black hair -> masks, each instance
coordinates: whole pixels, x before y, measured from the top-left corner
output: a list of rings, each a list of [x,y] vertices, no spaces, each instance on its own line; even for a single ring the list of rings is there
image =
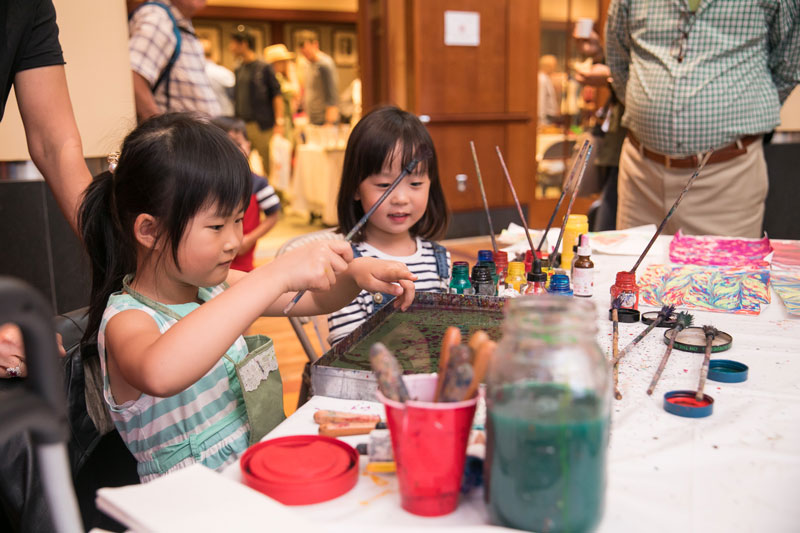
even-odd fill
[[[255,41],[255,37],[253,34],[246,31],[237,31],[231,34],[231,38],[241,43],[242,42],[246,43],[251,51],[254,51],[256,46]]]
[[[220,128],[227,133],[232,132],[238,132],[243,136],[245,140],[249,140],[248,137],[244,120],[235,117],[227,116],[218,116],[211,119],[211,123]]]
[[[339,223],[338,231],[347,234],[364,214],[361,202],[354,199],[360,183],[371,175],[380,173],[393,154],[398,141],[402,146],[401,167],[405,167],[415,155],[428,147],[432,157],[418,164],[417,171],[427,171],[430,181],[428,201],[423,217],[409,230],[411,235],[429,239],[441,238],[446,230],[449,216],[440,180],[436,152],[428,131],[416,116],[391,105],[378,108],[366,114],[352,130],[346,147],[341,182],[337,202],[337,211]],[[364,241],[365,233],[363,229],[354,238],[355,243]]]
[[[125,137],[116,169],[112,173],[107,171],[96,176],[85,192],[79,212],[79,226],[91,264],[92,282],[88,325],[84,337],[86,343],[97,333],[109,295],[122,289],[122,279],[128,273],[134,274],[137,266],[137,242],[134,235],[134,223],[138,215],[146,213],[158,220],[158,239],[166,244],[164,251],[169,249],[178,268],[178,248],[188,223],[202,209],[215,204],[221,216],[227,216],[248,205],[251,193],[251,176],[248,161],[227,134],[200,116],[184,113],[170,113],[148,119]]]
[[[297,46],[302,49],[306,42],[320,42],[317,33],[312,30],[301,30],[297,32],[295,37]]]

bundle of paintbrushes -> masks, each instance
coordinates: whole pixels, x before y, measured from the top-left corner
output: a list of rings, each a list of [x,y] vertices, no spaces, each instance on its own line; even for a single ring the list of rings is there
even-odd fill
[[[385,423],[381,422],[380,417],[376,415],[323,410],[319,410],[314,415],[314,420],[319,426],[319,434],[334,437],[353,435],[369,434],[373,429],[385,429]]]
[[[442,343],[437,384],[434,401],[441,402],[452,402],[468,400],[476,394],[479,386],[485,375],[488,364],[496,346],[495,342],[490,340],[487,334],[483,331],[478,331],[473,334],[466,345],[461,344],[462,339],[460,330],[456,327],[449,327],[445,332]]]

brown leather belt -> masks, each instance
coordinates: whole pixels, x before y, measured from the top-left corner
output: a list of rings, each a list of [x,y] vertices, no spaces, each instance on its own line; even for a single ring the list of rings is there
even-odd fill
[[[628,132],[628,138],[633,146],[649,159],[658,163],[668,168],[696,168],[699,164],[697,156],[694,155],[680,158],[675,158],[650,150],[642,145],[631,132]],[[707,164],[719,163],[733,159],[748,152],[746,147],[762,137],[761,135],[750,135],[739,138],[739,141],[715,150],[714,150]]]

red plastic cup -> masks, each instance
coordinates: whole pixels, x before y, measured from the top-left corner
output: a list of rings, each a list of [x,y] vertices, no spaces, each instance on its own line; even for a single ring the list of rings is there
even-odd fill
[[[467,443],[477,405],[477,396],[467,401],[433,403],[437,374],[420,374],[402,377],[413,400],[403,403],[387,399],[378,391],[377,396],[384,405],[396,463],[402,508],[413,514],[423,516],[438,516],[450,513],[457,509],[465,461]]]

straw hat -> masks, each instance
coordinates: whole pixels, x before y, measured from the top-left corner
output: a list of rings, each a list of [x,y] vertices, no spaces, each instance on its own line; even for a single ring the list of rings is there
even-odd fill
[[[270,64],[278,61],[295,59],[295,54],[288,51],[287,47],[283,44],[277,44],[268,46],[264,49],[265,61]]]

